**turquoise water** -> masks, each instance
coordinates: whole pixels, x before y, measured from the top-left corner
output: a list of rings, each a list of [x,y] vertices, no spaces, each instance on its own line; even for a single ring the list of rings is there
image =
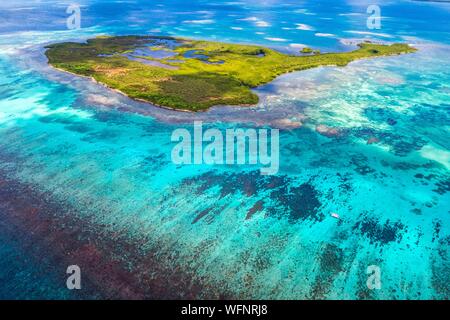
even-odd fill
[[[307,1],[226,2],[138,1],[82,1],[82,30],[65,30],[65,2],[11,2],[0,7],[0,108],[0,264],[0,298],[193,298],[318,299],[445,299],[449,297],[450,129],[450,88],[449,31],[450,4],[411,1],[382,2],[382,30],[366,32],[366,4],[361,2]],[[150,33],[266,45],[291,53],[301,44],[327,51],[348,51],[361,39],[389,42],[400,41],[414,44],[420,51],[409,55],[355,62],[344,68],[327,67],[289,74],[255,90],[262,99],[256,108],[217,107],[200,114],[189,114],[155,108],[126,98],[90,81],[49,69],[42,52],[46,43],[84,39],[101,34],[146,34]],[[191,128],[195,119],[210,127],[223,129],[235,127],[280,127],[280,173],[275,176],[261,176],[257,167],[192,165],[176,166],[170,160],[172,130],[182,127]],[[84,289],[76,293],[65,288],[66,267],[77,263],[82,268]],[[366,268],[375,264],[381,269],[381,290],[368,290]],[[317,126],[337,127],[337,134],[329,137],[317,133]],[[308,25],[310,30],[297,29],[298,24]],[[338,212],[340,221],[330,216]]]

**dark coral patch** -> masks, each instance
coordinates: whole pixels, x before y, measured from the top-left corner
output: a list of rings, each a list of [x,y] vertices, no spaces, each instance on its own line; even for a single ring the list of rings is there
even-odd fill
[[[324,219],[324,215],[320,211],[321,203],[319,200],[319,195],[316,189],[309,183],[305,183],[301,185],[289,187],[285,186],[279,189],[274,191],[270,194],[270,198],[279,203],[282,207],[283,213],[288,215],[289,221],[293,223],[298,220],[311,219],[316,221],[320,221]],[[275,215],[280,214],[280,209],[273,207],[268,211]]]
[[[375,243],[383,245],[387,244],[391,242],[400,242],[402,238],[402,232],[405,232],[406,230],[405,226],[399,222],[390,222],[388,219],[384,224],[380,224],[376,219],[371,217],[368,217],[363,220],[357,222],[353,228],[354,231],[359,230],[359,232],[369,238],[371,243]]]
[[[397,121],[395,119],[389,118],[388,117],[387,122],[388,124],[392,126],[393,126],[397,124]]]
[[[449,121],[449,115],[448,111],[450,107],[450,104],[430,104],[420,103],[422,104],[413,105],[411,109],[411,114],[413,114],[410,120],[411,122],[420,127],[425,123],[434,124],[435,127],[442,126],[447,126]]]
[[[86,133],[92,130],[91,129],[89,126],[82,124],[75,124],[71,125],[68,125],[64,128],[66,129],[74,132],[81,133]]]
[[[263,210],[263,204],[264,204],[263,200],[259,200],[249,209],[247,213],[246,220],[247,220],[251,219],[254,214]]]
[[[432,260],[431,266],[432,274],[432,285],[438,295],[442,296],[440,298],[447,300],[450,298],[450,282],[448,281],[450,278],[450,250],[449,252],[450,244],[450,236],[440,239],[438,243],[437,249],[431,260]]]
[[[377,143],[379,142],[384,144],[390,146],[393,153],[398,156],[406,156],[410,153],[420,149],[427,144],[427,141],[418,136],[414,136],[404,135],[397,132],[389,131],[378,130],[369,128],[362,128],[353,130],[355,136],[358,137],[371,140],[372,143]],[[392,126],[396,126],[397,122],[393,117],[384,117],[384,116],[377,120],[379,120]]]
[[[228,205],[229,204],[225,204],[225,205],[217,207],[210,207],[198,212],[192,223],[193,224],[195,224],[201,220],[203,220],[207,224],[211,224],[216,216],[224,211]]]
[[[442,180],[438,182],[435,184],[436,188],[432,191],[439,194],[442,195],[450,191],[450,179],[445,179],[447,180]]]
[[[396,112],[390,109],[386,108],[373,107],[369,107],[364,110],[364,114],[371,120],[375,122],[381,123],[386,122],[393,119],[398,116]]]
[[[414,176],[414,177],[418,179],[424,179],[429,181],[435,179],[436,177],[437,176],[433,174],[425,175],[427,176],[423,175],[425,174],[419,173]]]
[[[398,156],[406,156],[412,152],[422,149],[428,142],[422,138],[413,136],[409,137],[389,132],[384,132],[379,134],[379,139],[384,143],[391,146],[393,153]]]
[[[442,229],[442,224],[440,220],[435,219],[434,221],[433,219],[433,229],[434,229],[432,241],[433,242],[437,239],[439,239],[440,235],[441,227]]]
[[[229,195],[239,193],[244,196],[243,203],[246,198],[259,197],[264,196],[265,200],[257,202],[253,208],[251,208],[247,214],[246,219],[250,219],[255,213],[264,209],[267,213],[267,216],[278,217],[288,217],[290,223],[294,223],[299,220],[310,219],[318,221],[324,220],[324,215],[320,211],[321,203],[319,199],[321,195],[310,182],[305,183],[298,185],[293,179],[286,176],[262,176],[259,171],[252,171],[238,174],[231,173],[219,174],[215,172],[209,172],[194,178],[185,179],[182,184],[193,187],[193,191],[198,195],[204,194],[206,190],[213,188],[219,187],[219,196],[221,199]]]
[[[170,159],[168,159],[166,154],[158,154],[154,155],[148,156],[142,159],[142,166],[146,168],[147,169],[152,169],[156,171],[157,171],[162,167],[170,163]]]
[[[375,170],[368,165],[368,158],[365,156],[361,154],[356,154],[351,157],[351,161],[350,162],[352,166],[353,166],[355,171],[362,175],[366,175],[375,172]]]
[[[202,210],[195,218],[192,223],[193,224],[197,223],[200,220],[207,215],[211,211],[209,207],[208,209]]]
[[[310,294],[310,299],[323,299],[332,287],[334,280],[338,275],[338,274],[344,270],[344,266],[345,259],[343,250],[337,246],[333,244],[326,244],[320,257],[319,265],[320,271],[316,279],[313,287]]]

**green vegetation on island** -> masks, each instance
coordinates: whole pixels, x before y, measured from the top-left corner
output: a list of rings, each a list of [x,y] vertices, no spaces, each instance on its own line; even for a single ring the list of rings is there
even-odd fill
[[[303,47],[305,48],[301,48],[303,49],[299,51],[302,53],[307,54],[319,54],[321,53],[320,50],[313,50],[313,49],[308,47]]]
[[[120,91],[131,98],[148,102],[159,106],[188,111],[201,111],[216,105],[255,105],[258,101],[258,96],[252,92],[251,88],[268,83],[278,76],[289,72],[303,70],[323,66],[344,66],[357,59],[394,55],[417,51],[406,44],[385,45],[368,43],[362,43],[356,51],[341,53],[329,53],[298,56],[284,54],[271,49],[259,46],[233,44],[166,37],[144,36],[121,36],[119,37],[98,37],[83,43],[70,42],[50,45],[46,53],[50,64],[56,68],[79,75],[90,77],[109,87]]]

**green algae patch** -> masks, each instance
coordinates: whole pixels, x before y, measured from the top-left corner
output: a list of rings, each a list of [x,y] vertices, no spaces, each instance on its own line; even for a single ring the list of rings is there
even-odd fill
[[[131,36],[107,37],[103,36],[91,39],[84,43],[69,42],[49,45],[46,52],[49,64],[58,69],[78,75],[90,77],[111,88],[117,90],[134,99],[151,103],[163,107],[186,111],[202,111],[217,105],[254,105],[258,103],[258,96],[250,89],[268,83],[277,77],[285,73],[323,66],[345,66],[354,60],[415,52],[415,49],[406,44],[397,44],[387,45],[368,43],[361,43],[358,49],[350,52],[317,54],[305,56],[288,55],[265,47],[166,37],[144,36]]]

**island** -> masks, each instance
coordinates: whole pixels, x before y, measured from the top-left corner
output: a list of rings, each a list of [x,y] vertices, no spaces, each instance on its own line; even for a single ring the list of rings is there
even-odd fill
[[[311,55],[294,55],[286,54],[261,46],[236,44],[169,37],[153,36],[99,36],[83,43],[71,42],[53,44],[46,47],[46,54],[49,64],[55,68],[81,76],[89,77],[110,88],[118,91],[133,99],[150,103],[157,106],[184,111],[203,111],[213,106],[222,105],[250,106],[258,103],[258,97],[251,89],[269,82],[283,74],[323,66],[345,66],[354,60],[416,52],[416,49],[406,44],[397,43],[388,45],[366,42],[359,44],[358,49],[350,52],[332,53],[319,53]]]

